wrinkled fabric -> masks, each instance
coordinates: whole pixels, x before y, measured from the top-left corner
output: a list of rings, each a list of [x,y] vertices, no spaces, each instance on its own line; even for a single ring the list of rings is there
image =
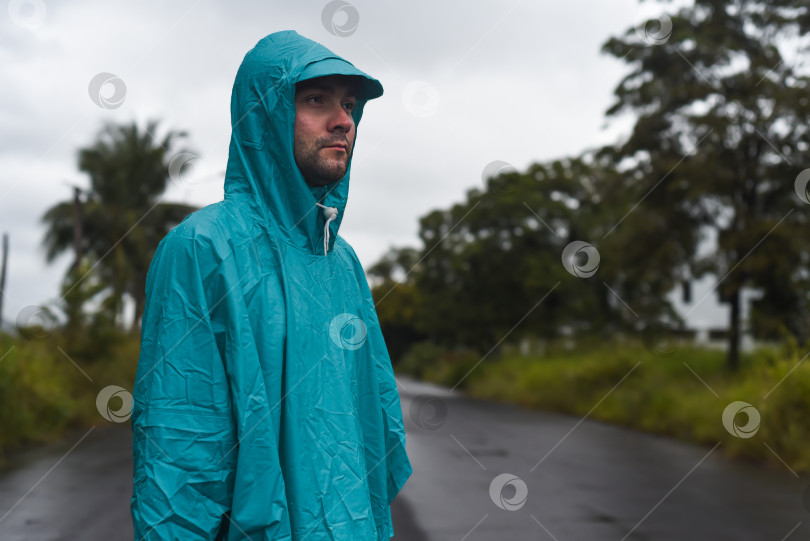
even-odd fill
[[[142,345],[133,396],[134,484],[131,505],[136,540],[274,540],[341,541],[386,540],[394,535],[389,506],[412,472],[406,452],[402,412],[392,368],[363,269],[350,245],[338,233],[347,203],[350,168],[342,179],[321,188],[307,185],[293,159],[294,87],[308,65],[353,67],[322,46],[289,31],[266,36],[245,57],[236,75],[231,102],[232,132],[225,181],[225,200],[194,212],[170,232],[157,249],[147,277],[147,303],[142,322]],[[324,213],[316,202],[338,209],[338,217],[329,224],[329,241],[324,255]],[[366,99],[359,99],[352,113],[358,126]],[[382,90],[377,81],[369,77],[366,86]],[[309,69],[326,76],[325,69]]]

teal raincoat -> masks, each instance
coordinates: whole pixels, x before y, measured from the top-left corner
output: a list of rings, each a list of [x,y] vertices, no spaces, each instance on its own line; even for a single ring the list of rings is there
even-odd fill
[[[147,299],[132,413],[134,480],[131,508],[136,540],[270,540],[345,541],[386,540],[394,535],[389,506],[412,472],[406,452],[401,406],[392,369],[364,272],[353,249],[338,233],[349,193],[349,170],[341,180],[322,187],[309,187],[293,159],[295,82],[329,74],[362,75],[363,89],[352,114],[358,125],[366,100],[383,94],[381,84],[322,46],[288,30],[264,37],[245,57],[237,73],[231,100],[232,135],[226,172],[224,200],[193,213],[170,232],[157,249],[146,282]],[[338,210],[332,220],[316,202]]]

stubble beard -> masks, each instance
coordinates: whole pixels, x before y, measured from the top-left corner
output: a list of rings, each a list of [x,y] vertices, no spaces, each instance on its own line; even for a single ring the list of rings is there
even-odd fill
[[[336,138],[319,138],[310,144],[305,141],[295,141],[294,148],[294,158],[307,183],[313,186],[323,186],[341,179],[346,173],[353,148],[346,138]],[[325,146],[337,143],[344,143],[350,145],[343,158],[328,158],[322,154],[326,151]]]

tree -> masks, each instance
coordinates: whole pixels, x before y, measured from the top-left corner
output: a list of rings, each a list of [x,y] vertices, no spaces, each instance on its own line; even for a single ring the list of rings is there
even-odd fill
[[[420,252],[413,248],[406,247],[402,248],[392,248],[375,264],[367,270],[372,285],[371,290],[380,324],[392,362],[396,364],[413,344],[423,339],[424,335],[418,331],[418,320],[419,293],[415,285],[415,277],[418,273]]]
[[[587,152],[581,156],[534,164],[525,173],[511,172],[489,179],[485,189],[468,190],[466,201],[446,210],[435,210],[420,219],[420,236],[423,242],[421,262],[414,278],[421,302],[416,321],[422,331],[439,344],[472,346],[486,351],[508,336],[511,341],[523,337],[555,337],[565,328],[590,332],[606,332],[630,326],[633,322],[625,320],[624,309],[606,285],[632,293],[632,275],[623,274],[618,253],[594,274],[575,276],[562,263],[562,252],[574,241],[586,242],[601,250],[598,242],[611,223],[619,219],[618,209],[623,208],[623,192],[613,189],[618,182],[610,160],[596,152]]]
[[[160,140],[154,139],[158,129],[158,121],[149,121],[143,130],[134,122],[128,125],[105,124],[92,146],[80,149],[78,153],[78,169],[89,176],[90,186],[82,203],[80,237],[77,251],[90,259],[97,274],[110,291],[103,304],[115,321],[121,318],[124,295],[128,295],[135,301],[135,314],[131,329],[136,329],[142,315],[145,301],[144,289],[147,270],[158,244],[171,228],[197,208],[185,204],[162,202],[161,197],[170,178],[168,167],[174,145],[178,139],[185,136],[184,132],[170,131]],[[77,214],[73,199],[56,204],[45,213],[42,219],[47,228],[44,239],[47,261],[51,262],[60,254],[75,247],[76,239],[75,229]],[[86,273],[77,280],[85,279]]]
[[[807,208],[794,194],[794,181],[806,162],[810,139],[810,82],[801,64],[810,28],[810,6],[799,0],[696,0],[693,4],[608,40],[602,49],[633,67],[615,89],[616,103],[607,111],[608,117],[628,110],[637,116],[630,136],[616,147],[616,164],[623,164],[626,191],[639,197],[629,210],[632,218],[657,217],[659,228],[639,232],[648,247],[674,241],[684,258],[668,270],[672,280],[696,278],[711,273],[717,277],[719,298],[730,305],[728,366],[737,369],[740,337],[740,291],[748,286],[763,290],[764,297],[754,305],[754,321],[777,321],[795,333],[806,333],[808,323],[808,265]],[[696,243],[708,236],[716,239],[716,252],[705,256],[698,255]],[[629,228],[627,220],[618,227]]]
[[[691,253],[685,248],[696,245],[688,230],[672,229],[662,217],[646,212],[626,214],[638,194],[625,190],[626,176],[616,170],[613,149],[588,150],[580,156],[533,164],[524,172],[505,173],[488,180],[484,190],[469,189],[466,200],[447,209],[436,209],[420,219],[423,248],[391,250],[368,271],[377,284],[373,290],[383,330],[389,325],[399,344],[408,344],[408,337],[419,333],[444,346],[467,346],[487,351],[506,336],[512,341],[526,337],[554,338],[565,332],[596,334],[607,337],[617,332],[633,333],[639,330],[639,320],[679,322],[666,296],[678,283],[670,270]],[[562,254],[575,242],[585,242],[601,257],[592,272],[582,273],[564,267]],[[574,260],[579,267],[586,262]],[[625,222],[630,227],[616,227]]]

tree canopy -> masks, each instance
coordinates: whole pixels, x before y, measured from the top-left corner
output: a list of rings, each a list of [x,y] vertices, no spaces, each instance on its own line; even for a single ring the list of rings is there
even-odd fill
[[[630,70],[614,90],[615,104],[605,113],[608,118],[629,112],[636,119],[629,134],[616,143],[575,156],[532,165],[524,172],[506,172],[490,180],[485,190],[471,189],[462,203],[428,213],[420,219],[420,250],[408,249],[407,258],[416,262],[401,281],[413,306],[411,327],[436,342],[488,348],[506,336],[555,336],[564,331],[605,333],[645,331],[682,325],[667,297],[676,287],[707,275],[715,278],[712,292],[729,305],[729,367],[737,367],[741,327],[741,291],[748,288],[762,292],[752,306],[751,331],[760,338],[779,338],[789,334],[805,340],[810,323],[810,241],[805,233],[808,205],[794,190],[810,149],[810,93],[807,63],[810,6],[797,0],[697,0],[691,5],[648,21],[606,41],[602,51],[626,63]],[[391,273],[403,252],[392,250],[376,268],[389,282],[375,289],[379,306],[407,301],[388,292],[397,284]],[[592,264],[588,272],[571,272],[567,267]]]
[[[143,129],[134,122],[126,125],[106,124],[92,144],[78,151],[78,169],[89,177],[90,185],[81,201],[64,201],[48,209],[42,218],[47,228],[43,242],[48,262],[67,250],[76,249],[90,261],[92,270],[97,273],[107,292],[103,305],[114,320],[120,320],[124,296],[128,295],[135,301],[135,314],[132,326],[136,327],[143,312],[146,274],[157,245],[172,227],[197,208],[185,204],[162,201],[162,196],[171,178],[169,163],[176,154],[174,147],[186,134],[178,131],[169,131],[160,139],[155,138],[160,124],[151,120]],[[80,222],[80,239],[76,239],[77,218]],[[88,277],[88,272],[74,278],[80,282]]]

